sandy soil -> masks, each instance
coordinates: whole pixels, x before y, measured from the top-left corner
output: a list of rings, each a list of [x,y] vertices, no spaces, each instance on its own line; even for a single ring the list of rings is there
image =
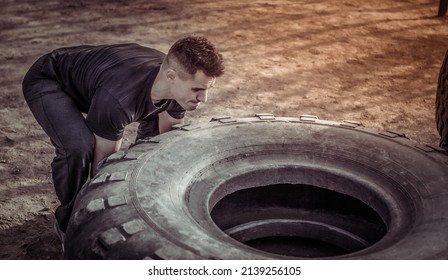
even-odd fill
[[[257,113],[268,112],[280,116],[316,115],[323,119],[336,120],[354,120],[379,130],[394,130],[403,132],[416,142],[437,145],[439,138],[435,127],[434,108],[437,79],[442,59],[447,49],[448,27],[447,17],[437,18],[438,0],[371,1],[357,0],[284,0],[268,1],[222,0],[218,1],[200,0],[127,1],[123,0],[55,0],[45,1],[23,0],[0,0],[2,15],[0,21],[0,259],[61,259],[59,243],[52,230],[54,211],[58,204],[52,188],[50,165],[53,155],[53,147],[30,113],[21,94],[21,81],[27,69],[38,56],[59,47],[82,44],[99,44],[123,42],[136,42],[165,51],[179,37],[190,34],[206,36],[217,45],[225,57],[227,74],[219,80],[207,103],[196,111],[188,114],[188,122],[208,121],[212,116],[251,116]],[[135,126],[131,126],[126,133],[125,150],[134,138]]]

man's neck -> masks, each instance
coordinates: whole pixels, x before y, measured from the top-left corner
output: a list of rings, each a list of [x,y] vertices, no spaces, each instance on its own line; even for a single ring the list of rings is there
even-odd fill
[[[164,73],[161,66],[159,70],[157,75],[154,81],[153,85],[151,89],[151,100],[153,104],[159,103],[161,101],[165,99],[170,99],[169,90],[169,89],[168,85],[164,76]]]

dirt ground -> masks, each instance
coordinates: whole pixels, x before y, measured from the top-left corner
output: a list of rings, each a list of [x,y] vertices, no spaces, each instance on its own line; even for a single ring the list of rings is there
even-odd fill
[[[375,129],[401,131],[417,142],[438,146],[439,139],[435,124],[434,108],[437,79],[442,60],[448,47],[448,17],[437,18],[438,0],[288,0],[263,1],[243,0],[160,0],[156,1],[136,0],[54,0],[46,1],[24,0],[0,0],[1,9],[0,28],[0,259],[61,259],[60,245],[52,230],[55,209],[58,203],[52,187],[50,165],[53,155],[53,147],[30,113],[21,93],[21,81],[26,71],[37,57],[58,47],[85,44],[100,44],[124,42],[135,42],[164,51],[178,38],[190,34],[203,35],[213,41],[226,59],[226,73],[217,83],[206,104],[194,112],[188,113],[187,122],[209,121],[212,116],[251,116],[257,113],[272,113],[278,116],[296,116],[307,114],[334,121],[355,120]],[[135,126],[131,125],[127,130],[123,149],[127,148],[134,138]]]

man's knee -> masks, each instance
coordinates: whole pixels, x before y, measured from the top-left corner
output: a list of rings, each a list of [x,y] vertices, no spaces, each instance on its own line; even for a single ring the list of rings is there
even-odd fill
[[[93,133],[88,133],[90,134],[84,135],[79,139],[80,146],[79,144],[80,152],[83,153],[85,155],[87,155],[92,156],[94,151],[95,145],[95,139]]]
[[[66,156],[80,158],[84,160],[90,160],[93,156],[95,145],[95,141],[93,133],[84,133],[80,138],[74,139],[64,147],[64,151],[66,155]]]

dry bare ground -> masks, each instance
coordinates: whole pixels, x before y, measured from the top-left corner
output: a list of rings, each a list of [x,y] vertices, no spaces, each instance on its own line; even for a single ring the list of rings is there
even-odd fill
[[[278,0],[274,1],[224,0],[219,1],[197,0],[182,1],[178,0],[147,1],[143,0],[57,0],[45,1],[23,0],[1,0],[0,30],[0,259],[61,259],[59,243],[52,230],[54,211],[58,204],[51,182],[50,163],[53,156],[53,148],[46,136],[35,121],[26,105],[21,92],[21,81],[27,69],[38,56],[58,47],[85,44],[102,44],[124,42],[135,42],[164,51],[176,40],[185,35],[193,34],[206,36],[220,49],[226,60],[227,74],[219,80],[206,105],[187,115],[187,122],[207,121],[214,116],[250,116],[256,113],[267,112],[280,116],[318,115],[321,119],[359,121],[370,128],[401,131],[417,142],[437,145],[439,140],[435,125],[434,108],[437,77],[443,57],[448,47],[448,32],[447,17],[437,17],[438,0],[373,0]],[[136,126],[131,126],[126,133],[124,149],[131,143]]]

